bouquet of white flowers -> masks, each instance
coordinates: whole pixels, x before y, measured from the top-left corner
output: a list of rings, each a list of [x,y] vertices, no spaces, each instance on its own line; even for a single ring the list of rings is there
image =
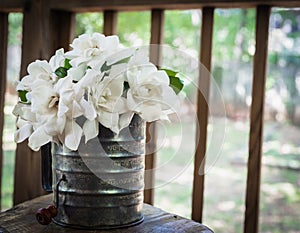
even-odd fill
[[[144,50],[135,48],[129,49],[123,49],[117,36],[105,36],[95,32],[92,36],[84,34],[75,39],[71,44],[72,50],[65,53],[63,49],[59,49],[49,61],[37,60],[28,66],[28,74],[17,84],[20,100],[16,105],[13,112],[18,118],[17,123],[18,128],[15,134],[15,141],[19,143],[28,138],[28,146],[35,151],[48,142],[60,143],[70,150],[77,150],[82,136],[85,136],[86,142],[99,134],[99,123],[117,134],[129,124],[134,114],[140,115],[145,121],[149,122],[161,119],[164,120],[169,119],[167,115],[174,112],[178,103],[178,98],[176,94],[180,91],[183,85],[176,73],[169,70],[158,70],[154,64],[150,62]],[[84,119],[81,123],[77,122],[79,118]]]

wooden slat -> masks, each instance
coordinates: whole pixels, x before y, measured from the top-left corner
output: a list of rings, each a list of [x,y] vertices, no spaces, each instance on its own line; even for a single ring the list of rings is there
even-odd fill
[[[249,0],[209,0],[211,1],[203,0],[135,0],[126,0],[128,1],[121,0],[107,1],[91,0],[87,1],[77,0],[68,1],[56,0],[50,0],[49,3],[52,9],[58,9],[68,11],[80,12],[84,11],[88,11],[115,10],[147,10],[156,8],[157,9],[195,9],[207,6],[225,8],[252,7],[256,7],[257,5],[266,4],[270,6],[281,7],[300,7],[300,0],[292,0],[288,1],[282,0],[257,0],[253,1]],[[29,1],[19,0],[0,0],[0,12],[4,12],[21,11]]]
[[[70,49],[69,43],[74,39],[75,33],[75,13],[66,11],[50,11],[50,16],[48,24],[50,25],[50,30],[45,32],[50,34],[46,37],[52,37],[52,45],[49,49],[48,51],[44,51],[45,55],[50,54],[48,53],[53,54],[53,51],[63,47],[66,52]]]
[[[150,44],[155,46],[150,46],[150,61],[154,63],[155,65],[160,66],[161,64],[161,53],[162,53],[161,49],[159,45],[163,43],[164,22],[164,11],[159,9],[155,9],[151,11],[151,33]]]
[[[210,78],[209,74],[206,70],[210,71],[211,67],[212,38],[213,32],[214,8],[203,8],[202,13],[201,45],[200,57],[200,61],[206,68],[200,66],[199,75],[198,106],[197,111],[197,116],[199,128],[196,133],[196,137],[200,136],[197,146],[195,155],[194,168],[194,180],[193,184],[192,205],[192,219],[201,223],[202,219],[203,206],[204,186],[204,169],[206,149],[207,139],[208,110],[208,103],[207,103],[209,96]]]
[[[264,102],[266,75],[266,70],[268,55],[268,37],[269,27],[270,7],[266,6],[257,6],[256,25],[256,50],[254,58],[252,93],[252,100],[250,120],[250,134],[249,147],[248,170],[247,178],[246,199],[246,205],[244,231],[246,233],[253,233],[258,232],[259,222],[259,206],[261,166],[262,149],[263,139],[263,124]]]
[[[107,10],[103,12],[104,16],[104,20],[103,33],[107,36],[111,35],[115,35],[117,32],[117,11]]]
[[[17,12],[22,11],[22,10],[25,6],[25,1],[23,0],[1,0],[0,3],[0,12]]]
[[[146,188],[144,191],[144,202],[150,204],[154,204],[154,197],[155,175],[155,171],[154,169],[156,165],[156,143],[157,137],[156,126],[154,122],[152,123],[148,123],[146,129],[146,139],[147,143],[146,147],[145,170],[146,170],[145,175],[145,180]],[[150,45],[151,43],[150,50],[150,61],[154,63],[155,65],[159,66],[161,57],[161,49],[159,45],[163,43],[164,14],[164,10],[158,10],[154,9],[151,13],[151,32]]]
[[[93,11],[108,10],[139,10],[162,9],[197,9],[203,7],[223,7],[228,8],[251,7],[256,7],[257,5],[266,4],[271,6],[286,7],[300,7],[300,1],[296,0],[287,1],[283,0],[253,0],[255,1],[247,0],[206,0],[125,0],[104,1],[94,0],[85,1],[79,0],[65,1],[59,0],[49,0],[52,8],[59,9],[78,11]]]
[[[1,196],[2,192],[1,187],[2,181],[3,159],[3,151],[2,147],[3,143],[3,138],[4,116],[5,97],[6,87],[6,77],[7,59],[7,55],[8,33],[8,14],[6,13],[0,13],[0,66],[0,133],[1,137],[0,142],[0,211],[1,209]]]

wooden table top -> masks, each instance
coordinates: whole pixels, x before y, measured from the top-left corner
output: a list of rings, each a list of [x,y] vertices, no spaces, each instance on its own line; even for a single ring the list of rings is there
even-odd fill
[[[85,232],[96,233],[138,233],[166,233],[170,232],[179,233],[185,232],[192,233],[200,232],[205,233],[213,233],[208,227],[194,221],[172,214],[166,212],[160,209],[144,203],[143,211],[145,220],[140,224],[136,226],[126,228],[110,230],[78,230],[59,226],[54,223],[44,226],[38,223],[35,217],[35,213],[39,208],[44,207],[52,203],[52,193],[20,204],[4,212],[0,213],[0,232],[6,233],[9,232],[18,232],[23,233],[27,232],[36,233],[40,232],[47,233],[57,233],[64,232],[81,233]]]

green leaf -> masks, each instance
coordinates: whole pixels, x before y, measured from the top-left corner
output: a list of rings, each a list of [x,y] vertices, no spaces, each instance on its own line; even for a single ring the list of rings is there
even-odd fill
[[[181,91],[184,85],[182,80],[178,77],[174,76],[169,76],[170,82],[170,86],[174,91],[177,94]]]
[[[71,68],[72,66],[70,63],[70,59],[68,59],[66,58],[64,62],[64,68],[68,69],[67,70]]]
[[[21,102],[27,103],[28,101],[26,97],[26,94],[29,92],[25,90],[18,90],[19,97]]]
[[[174,91],[177,94],[182,90],[184,85],[183,82],[180,78],[176,76],[178,73],[179,72],[168,69],[161,68],[160,70],[162,70],[166,72],[169,77],[170,82],[170,86]]]
[[[170,78],[170,76],[173,76],[175,77],[178,73],[178,72],[168,69],[162,69],[164,68],[160,69],[160,70],[164,70]]]
[[[63,78],[67,76],[67,69],[63,67],[60,67],[55,70],[55,74],[60,78]]]

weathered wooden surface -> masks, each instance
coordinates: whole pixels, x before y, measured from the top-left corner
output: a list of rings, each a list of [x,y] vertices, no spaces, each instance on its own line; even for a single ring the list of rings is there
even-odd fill
[[[54,0],[50,0],[50,5],[55,8],[61,9],[84,10],[95,10],[96,7],[99,10],[103,9],[124,10],[132,10],[167,9],[186,9],[199,8],[207,6],[232,8],[237,7],[254,7],[258,5],[265,4],[272,6],[278,6],[299,7],[300,3],[299,0],[292,0],[288,1],[284,0],[225,0],[182,0],[184,1],[176,0],[122,0],[106,1],[92,0],[86,1],[78,0],[68,1]]]
[[[52,194],[48,195],[42,196],[33,200],[22,203],[5,212],[0,213],[0,232],[6,233],[9,232],[18,232],[22,233],[31,232],[37,233],[39,232],[48,233],[53,232],[57,233],[62,232],[70,232],[74,233],[91,232],[95,233],[99,232],[120,233],[120,232],[127,233],[146,233],[150,232],[155,233],[160,233],[174,232],[179,233],[184,232],[195,233],[193,232],[211,233],[212,231],[202,224],[162,211],[162,210],[147,204],[144,204],[143,210],[145,218],[144,222],[139,225],[133,227],[111,230],[86,231],[67,228],[64,228],[52,223],[46,226],[41,225],[36,221],[35,214],[36,210],[42,207],[47,207],[47,205],[52,203]]]
[[[211,68],[212,46],[213,26],[214,18],[214,8],[208,7],[202,9],[202,20],[200,54],[200,62],[204,67],[200,66],[199,73],[199,77],[198,88],[199,86],[197,101],[197,118],[199,127],[197,129],[196,136],[196,140],[199,140],[199,142],[196,141],[197,148],[195,153],[194,166],[193,195],[192,202],[192,219],[198,222],[202,222],[202,218],[204,195],[204,171],[206,150],[207,138],[207,130],[209,109],[208,106],[209,97],[210,81],[210,72]]]
[[[117,11],[107,10],[103,13],[104,20],[103,31],[103,33],[107,36],[113,35],[117,34]]]
[[[195,8],[198,9],[207,6],[222,8],[254,7],[262,4],[277,7],[300,7],[300,0],[267,0],[212,0],[209,1],[205,0],[126,0],[128,1],[121,0],[107,1],[91,0],[87,1],[77,0],[68,1],[56,0],[48,0],[48,1],[52,9],[57,9],[77,12],[88,11],[115,10],[138,10],[161,9],[191,9]],[[0,11],[8,12],[17,11],[21,11],[31,1],[17,0],[0,0]]]
[[[156,152],[157,152],[156,144],[157,136],[157,131],[156,122],[147,123],[146,130],[146,143],[147,141],[146,147],[145,168],[146,172],[145,173],[145,180],[146,188],[144,191],[144,202],[150,204],[154,204],[154,198],[155,176],[155,171],[157,156]],[[160,66],[161,54],[161,48],[159,45],[163,43],[164,16],[164,10],[152,10],[151,15],[151,32],[150,45],[154,46],[150,46],[150,61],[154,63],[156,66]]]
[[[259,211],[260,189],[261,169],[263,134],[263,121],[265,88],[266,78],[266,72],[268,53],[268,39],[270,11],[272,10],[267,6],[260,6],[257,8],[256,23],[256,52],[254,56],[252,94],[252,100],[250,120],[250,129],[249,150],[248,169],[247,178],[246,201],[245,221],[244,228],[244,233],[253,233],[258,232],[259,220]]]
[[[6,86],[6,74],[7,54],[7,50],[8,28],[8,14],[6,13],[0,13],[0,51],[4,51],[0,53],[0,135],[3,135],[4,119],[5,94]],[[3,160],[2,137],[0,140],[0,195],[1,193],[1,186],[2,174]],[[0,209],[1,207],[1,202],[0,203]],[[1,201],[1,197],[0,196],[0,201]]]

